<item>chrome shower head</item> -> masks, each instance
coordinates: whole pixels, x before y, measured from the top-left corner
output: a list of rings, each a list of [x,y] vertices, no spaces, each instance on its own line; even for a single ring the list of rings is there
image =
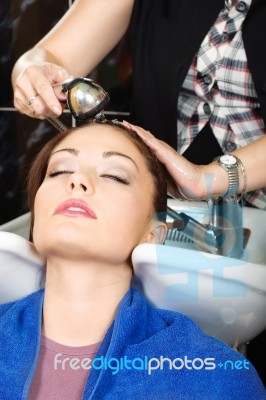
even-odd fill
[[[100,120],[104,120],[105,118],[103,113],[104,107],[110,102],[110,98],[107,92],[98,84],[94,81],[88,78],[71,78],[61,83],[54,85],[53,88],[58,98],[62,103],[67,102],[70,111],[73,117],[78,121],[85,121],[94,118]],[[69,129],[57,118],[53,117],[48,117],[47,119],[58,131],[63,132]]]
[[[83,121],[94,118],[102,118],[103,116],[102,112],[105,106],[109,103],[110,99],[108,93],[98,84],[94,81],[88,78],[71,78],[61,83],[63,93],[67,93],[67,103],[71,113],[77,121]]]

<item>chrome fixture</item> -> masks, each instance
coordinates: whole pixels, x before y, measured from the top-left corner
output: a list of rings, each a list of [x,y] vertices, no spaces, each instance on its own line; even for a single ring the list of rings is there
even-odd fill
[[[243,253],[245,241],[245,235],[249,233],[243,228],[243,219],[242,204],[234,201],[234,199],[221,197],[217,199],[208,199],[209,215],[209,222],[205,225],[199,222],[193,218],[182,212],[178,212],[168,207],[167,209],[167,213],[173,220],[172,226],[169,231],[168,236],[169,240],[174,237],[173,232],[179,232],[181,233],[193,241],[198,250],[229,257],[240,258]]]
[[[105,106],[109,103],[110,99],[108,93],[98,84],[94,81],[88,78],[71,78],[61,83],[53,86],[54,90],[61,102],[66,102],[73,117],[78,121],[85,121],[94,118],[100,120],[105,118],[103,112]],[[59,119],[51,117],[47,120],[60,131],[64,131],[68,129]]]

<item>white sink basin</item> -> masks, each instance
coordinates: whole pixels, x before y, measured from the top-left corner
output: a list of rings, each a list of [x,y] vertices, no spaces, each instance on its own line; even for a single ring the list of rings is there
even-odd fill
[[[2,231],[7,232],[14,233],[26,239],[30,238],[29,237],[30,227],[30,213],[26,213],[0,226],[0,232]]]
[[[20,299],[40,289],[44,283],[44,262],[36,251],[33,245],[21,236],[13,233],[0,231],[0,304]]]
[[[156,245],[142,244],[135,249],[132,257],[136,279],[150,302],[159,307],[178,311],[190,316],[208,333],[234,346],[248,342],[266,328],[266,247],[265,228],[266,212],[249,208],[244,208],[243,225],[252,231],[244,254],[241,260],[220,256],[216,256],[195,250],[195,246],[181,236],[181,241],[173,243],[168,241],[165,245]],[[200,222],[207,221],[208,211],[205,203],[192,203],[170,200],[168,205],[175,210],[185,212]]]

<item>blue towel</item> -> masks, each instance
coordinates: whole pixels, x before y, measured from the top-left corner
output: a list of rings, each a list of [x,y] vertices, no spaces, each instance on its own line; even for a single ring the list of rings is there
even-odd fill
[[[192,400],[261,400],[266,399],[266,392],[254,368],[243,356],[220,341],[208,336],[189,318],[176,312],[161,310],[151,307],[135,288],[131,288],[120,303],[115,320],[109,329],[96,355],[84,392],[83,399],[106,400],[144,399],[153,400],[169,399]],[[26,400],[37,363],[40,345],[42,310],[44,291],[41,290],[21,300],[0,306],[0,400]]]

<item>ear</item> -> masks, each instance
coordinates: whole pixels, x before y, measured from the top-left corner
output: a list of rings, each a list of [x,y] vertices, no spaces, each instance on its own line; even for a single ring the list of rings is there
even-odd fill
[[[167,231],[167,227],[166,223],[157,220],[153,220],[151,223],[150,227],[144,238],[142,242],[149,243],[155,243],[162,244],[164,243]]]

